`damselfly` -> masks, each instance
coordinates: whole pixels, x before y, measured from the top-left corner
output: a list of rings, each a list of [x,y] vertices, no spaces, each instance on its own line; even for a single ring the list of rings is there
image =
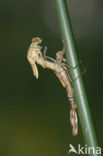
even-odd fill
[[[41,48],[40,44],[42,41],[39,37],[31,39],[33,40],[29,48],[27,56],[29,63],[30,63],[33,70],[33,73],[36,78],[38,78],[38,70],[36,64],[36,63],[40,65],[44,68],[48,68],[54,71],[56,75],[60,81],[62,85],[66,90],[70,105],[70,119],[72,127],[72,132],[73,136],[77,135],[78,131],[78,121],[77,117],[76,108],[77,108],[74,96],[74,92],[72,87],[70,74],[68,72],[66,61],[64,57],[64,52],[62,51],[58,51],[56,54],[56,60],[50,57],[46,56],[46,52],[45,54],[42,54],[42,46]]]

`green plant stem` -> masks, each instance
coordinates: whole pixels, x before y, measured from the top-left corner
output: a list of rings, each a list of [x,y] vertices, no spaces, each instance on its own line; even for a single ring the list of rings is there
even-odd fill
[[[94,148],[98,147],[97,139],[96,136],[94,127],[90,110],[88,103],[88,102],[84,86],[83,81],[81,77],[80,75],[80,77],[76,79],[73,83],[73,85],[75,97],[77,104],[78,112],[81,124],[84,137],[85,141],[88,147],[94,147]],[[75,45],[72,30],[69,15],[66,3],[66,0],[54,0],[55,8],[56,6],[57,15],[59,23],[62,39],[67,44],[66,47],[66,56],[68,65],[70,65],[74,67],[78,64],[77,54]],[[73,78],[79,77],[77,76],[81,74],[80,73],[79,65],[77,68],[73,69],[70,68],[70,72]],[[89,155],[93,156],[100,155],[98,154],[92,154],[92,153]]]

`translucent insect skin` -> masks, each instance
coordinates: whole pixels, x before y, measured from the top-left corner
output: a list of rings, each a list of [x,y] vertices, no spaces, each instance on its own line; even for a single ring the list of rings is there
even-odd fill
[[[67,66],[65,62],[66,61],[64,57],[63,58],[64,52],[62,51],[58,51],[56,54],[56,60],[45,55],[42,55],[42,47],[40,45],[42,41],[39,37],[31,39],[33,40],[29,48],[27,55],[28,60],[31,65],[33,72],[34,76],[38,79],[39,73],[38,75],[38,70],[36,64],[36,63],[40,65],[44,68],[48,68],[54,71],[55,73],[62,85],[66,90],[70,105],[70,119],[72,127],[72,132],[73,136],[77,135],[78,131],[78,123],[76,109],[76,105],[74,95],[73,89],[71,84],[71,80],[70,76],[68,72]]]
[[[72,132],[73,136],[76,136],[78,133],[78,122],[76,109],[77,109],[76,103],[75,101],[73,89],[71,84],[71,80],[70,76],[68,72],[67,66],[64,62],[65,60],[64,56],[63,58],[64,52],[62,51],[58,51],[56,54],[56,63],[54,63],[59,65],[57,66],[61,67],[56,71],[55,72],[56,75],[60,81],[62,85],[66,90],[70,105],[70,119],[72,127]]]

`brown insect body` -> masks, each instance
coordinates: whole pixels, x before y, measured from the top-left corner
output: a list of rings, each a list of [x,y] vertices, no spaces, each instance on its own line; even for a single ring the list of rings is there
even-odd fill
[[[39,45],[42,41],[38,36],[37,38],[33,38],[32,41],[32,42],[29,48],[27,55],[28,60],[32,68],[34,76],[38,79],[39,74],[38,71],[36,64],[36,63],[40,65],[44,68],[48,68],[54,71],[56,70],[56,67],[54,63],[52,62],[47,61],[43,56],[42,53],[41,49],[43,48]]]
[[[78,131],[78,125],[76,109],[76,104],[75,102],[73,89],[71,83],[71,78],[68,72],[67,66],[65,62],[66,62],[65,58],[62,56],[64,55],[63,51],[58,51],[56,54],[56,60],[53,59],[47,56],[42,55],[42,50],[41,52],[42,46],[41,48],[40,44],[42,41],[39,37],[31,39],[33,40],[29,48],[27,56],[28,60],[32,67],[34,76],[38,79],[38,70],[36,64],[36,63],[40,65],[44,68],[48,68],[54,71],[56,75],[60,81],[62,85],[66,90],[70,105],[70,119],[72,127],[72,132],[74,136],[77,135]]]
[[[62,51],[58,51],[56,54],[56,61],[55,65],[56,63],[58,67],[59,67],[57,71],[55,71],[56,76],[57,76],[60,81],[62,85],[66,90],[70,105],[70,119],[72,127],[72,132],[73,136],[77,135],[78,131],[78,125],[77,121],[78,123],[77,119],[76,106],[77,108],[75,101],[74,94],[71,82],[70,76],[67,69],[66,64],[62,61],[64,60],[65,62],[64,56],[63,58],[64,52]]]

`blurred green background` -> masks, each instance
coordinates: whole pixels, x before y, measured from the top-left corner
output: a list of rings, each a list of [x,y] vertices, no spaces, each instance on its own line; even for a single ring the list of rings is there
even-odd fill
[[[53,0],[15,0],[1,0],[0,3],[0,77],[1,86],[0,84],[0,156],[32,156],[36,155],[41,156],[64,156],[68,155],[69,144],[75,145],[76,149],[78,144],[85,145],[81,129],[80,121],[79,124],[79,135],[73,138],[71,131],[71,127],[69,119],[69,105],[65,90],[61,85],[53,72],[46,69],[45,70],[39,66],[39,78],[37,81],[33,75],[32,70],[27,60],[27,51],[33,37],[41,37],[43,40],[42,46],[48,45],[48,55],[54,58],[56,51],[62,49],[62,43]],[[103,147],[103,71],[103,1],[101,0],[96,1],[68,0],[68,5],[70,12],[71,20],[76,41],[79,59],[82,59],[83,63],[87,70],[86,74],[83,76],[91,110],[96,130],[100,145]]]

